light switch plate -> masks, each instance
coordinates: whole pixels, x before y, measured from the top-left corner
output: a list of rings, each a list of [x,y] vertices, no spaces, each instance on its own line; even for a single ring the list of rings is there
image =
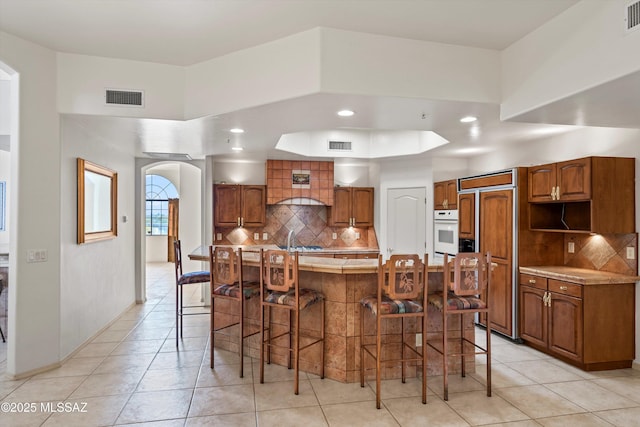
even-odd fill
[[[421,333],[417,333],[416,336],[416,347],[421,347],[422,345],[422,335]]]
[[[358,239],[360,239],[360,232],[356,232],[355,234],[355,238]]]
[[[260,236],[259,233],[255,232],[257,233],[254,233],[254,239],[255,241],[259,240]]]
[[[268,234],[267,232],[263,232],[262,236],[262,240],[268,240]]]
[[[48,258],[48,251],[45,249],[32,249],[27,251],[27,263],[42,262],[46,262]]]
[[[573,242],[568,242],[568,252],[570,253],[574,253],[575,251],[575,243]]]
[[[222,239],[222,234],[220,233],[216,233],[216,239],[217,241],[221,241]]]
[[[337,239],[337,233],[333,232],[335,233],[332,233],[332,239],[335,240]]]
[[[626,250],[626,255],[627,259],[632,260],[630,259],[635,259],[635,251],[634,247],[627,247]]]

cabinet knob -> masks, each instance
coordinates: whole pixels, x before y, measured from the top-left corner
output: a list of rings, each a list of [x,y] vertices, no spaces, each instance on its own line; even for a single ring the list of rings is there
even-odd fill
[[[568,287],[563,285],[564,286],[560,286],[559,289],[563,291],[565,291],[569,288]]]
[[[535,284],[536,282],[536,280],[534,279],[530,279],[527,281],[531,284]]]

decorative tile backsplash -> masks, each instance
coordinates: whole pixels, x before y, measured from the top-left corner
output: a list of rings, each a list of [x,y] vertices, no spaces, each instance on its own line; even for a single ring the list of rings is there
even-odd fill
[[[301,198],[313,199],[327,206],[333,206],[334,190],[334,163],[330,161],[300,161],[274,160],[268,159],[266,165],[267,191],[267,204],[272,205],[288,199]]]
[[[638,247],[638,233],[626,234],[594,235],[574,234],[566,233],[564,239],[564,262],[566,266],[580,268],[584,268],[616,273],[631,275],[637,275],[638,269],[637,251]],[[633,259],[627,259],[627,250],[628,246],[632,248],[634,254]],[[567,249],[570,242],[574,243],[575,249],[575,253],[568,253]]]
[[[354,228],[332,227],[327,225],[327,206],[277,205],[269,205],[267,209],[265,226],[258,228],[216,228],[215,233],[222,233],[222,240],[216,240],[214,244],[249,245],[262,245],[267,244],[286,245],[289,231],[294,230],[296,243],[300,245],[317,245],[326,248],[378,248],[378,242],[373,228]],[[263,233],[267,233],[268,239],[263,241]],[[259,239],[254,239],[254,233],[258,233]],[[361,234],[358,240],[356,233]],[[333,239],[334,232],[337,238]]]

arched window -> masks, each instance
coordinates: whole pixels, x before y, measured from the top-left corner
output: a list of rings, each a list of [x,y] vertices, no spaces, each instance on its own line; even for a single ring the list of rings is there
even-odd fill
[[[146,235],[168,235],[168,203],[169,199],[179,198],[176,187],[165,177],[158,175],[146,175]]]

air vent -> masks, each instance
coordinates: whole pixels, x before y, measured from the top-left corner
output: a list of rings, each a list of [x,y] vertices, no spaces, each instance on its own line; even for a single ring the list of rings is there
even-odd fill
[[[140,107],[144,106],[144,91],[124,90],[106,89],[105,94],[105,104],[110,105],[127,106]]]
[[[349,141],[330,141],[332,140],[328,141],[328,147],[329,151],[352,151],[352,143]]]
[[[627,5],[626,16],[626,30],[631,31],[640,28],[640,1],[636,1]]]

